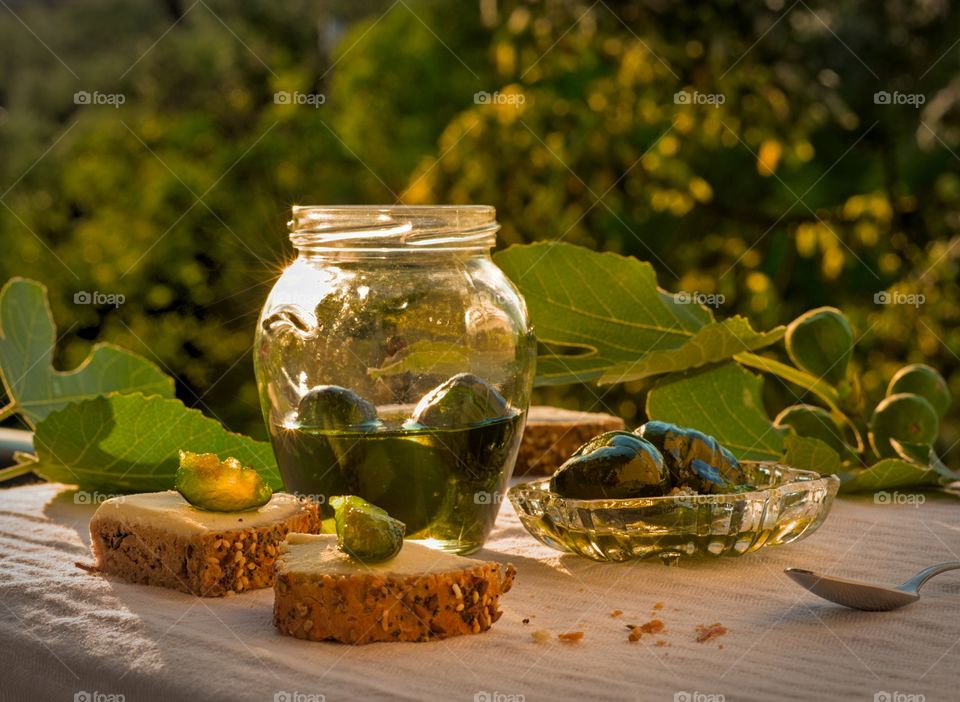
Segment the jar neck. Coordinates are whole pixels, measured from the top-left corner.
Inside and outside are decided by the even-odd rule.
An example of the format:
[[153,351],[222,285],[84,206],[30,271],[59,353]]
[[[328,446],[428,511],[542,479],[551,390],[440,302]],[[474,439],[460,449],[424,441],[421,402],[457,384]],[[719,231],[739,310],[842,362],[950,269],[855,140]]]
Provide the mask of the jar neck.
[[383,258],[415,253],[418,259],[436,256],[484,255],[495,245],[495,234],[499,228],[493,206],[396,206],[352,206],[314,207],[294,206],[292,219],[289,223],[291,241],[301,257]]

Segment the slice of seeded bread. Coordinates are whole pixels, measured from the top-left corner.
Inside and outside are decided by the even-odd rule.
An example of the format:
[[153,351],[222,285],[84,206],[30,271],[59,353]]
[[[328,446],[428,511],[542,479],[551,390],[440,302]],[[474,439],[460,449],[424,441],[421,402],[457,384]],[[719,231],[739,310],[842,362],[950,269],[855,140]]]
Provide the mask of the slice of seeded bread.
[[604,432],[625,429],[624,420],[610,414],[574,411],[550,406],[534,406],[529,409],[526,424],[513,475],[550,475],[586,441]]
[[270,586],[274,583],[274,566],[282,543],[290,531],[314,533],[321,531],[321,520],[317,505],[280,492],[261,508],[246,512],[219,513],[200,510],[191,506],[175,491],[115,497],[102,503],[90,522],[91,544],[95,562],[94,571],[119,577],[134,583],[167,587],[201,596],[214,597]]
[[334,640],[353,645],[383,641],[424,641],[486,631],[500,618],[499,597],[511,588],[515,574],[514,566],[475,560],[434,550],[408,540],[395,558],[383,563],[367,565],[356,562],[337,549],[335,535],[290,534],[278,561],[275,588],[274,623],[283,634],[314,641]]

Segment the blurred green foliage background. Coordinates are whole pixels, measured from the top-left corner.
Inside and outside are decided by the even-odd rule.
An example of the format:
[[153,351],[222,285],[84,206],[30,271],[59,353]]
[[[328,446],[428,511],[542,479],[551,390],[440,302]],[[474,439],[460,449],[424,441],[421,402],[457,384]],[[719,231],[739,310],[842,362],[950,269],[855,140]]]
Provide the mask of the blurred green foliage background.
[[[655,264],[664,288],[724,296],[717,314],[747,313],[759,328],[786,322],[807,308],[830,303],[847,311],[860,337],[858,359],[866,390],[878,400],[892,372],[909,360],[939,367],[960,397],[960,244],[959,8],[944,2],[662,2],[366,0],[267,2],[87,0],[83,3],[11,3],[0,15],[0,274],[32,276],[46,283],[63,337],[57,360],[67,368],[84,358],[93,339],[113,341],[161,362],[178,380],[178,396],[240,430],[264,437],[249,355],[257,313],[271,283],[293,253],[284,233],[290,205],[354,203],[488,203],[498,208],[502,245],[555,238],[638,256]],[[641,420],[643,384],[606,389],[571,387],[539,391],[541,401],[619,412],[632,424]],[[123,294],[120,307],[74,304],[78,290]],[[793,401],[795,390],[766,382],[772,412]],[[123,105],[76,104],[79,91],[123,96]],[[323,96],[323,105],[277,103],[277,91]],[[945,419],[945,448],[960,438],[960,407]],[[881,291],[918,304],[876,304]],[[500,95],[478,105],[478,91]]]

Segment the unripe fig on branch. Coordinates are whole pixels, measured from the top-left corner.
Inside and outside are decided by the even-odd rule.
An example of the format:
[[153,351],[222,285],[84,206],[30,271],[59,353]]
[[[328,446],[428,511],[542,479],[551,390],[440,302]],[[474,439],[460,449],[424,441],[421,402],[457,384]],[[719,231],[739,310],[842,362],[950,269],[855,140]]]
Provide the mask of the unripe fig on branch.
[[822,307],[808,311],[789,324],[786,332],[785,343],[787,352],[794,364],[803,370],[836,386],[844,381],[847,369],[853,353],[854,341],[853,333],[849,323],[841,311],[831,307]]
[[911,393],[919,395],[928,401],[935,409],[939,417],[943,417],[949,408],[952,400],[950,391],[944,378],[936,369],[924,364],[911,364],[900,369],[891,380],[886,392],[887,396],[902,393]]
[[939,418],[933,406],[925,399],[919,395],[908,393],[899,393],[887,397],[878,404],[870,420],[870,443],[879,458],[895,457],[899,454],[889,440],[894,439],[902,443],[918,445],[932,445],[939,433]]

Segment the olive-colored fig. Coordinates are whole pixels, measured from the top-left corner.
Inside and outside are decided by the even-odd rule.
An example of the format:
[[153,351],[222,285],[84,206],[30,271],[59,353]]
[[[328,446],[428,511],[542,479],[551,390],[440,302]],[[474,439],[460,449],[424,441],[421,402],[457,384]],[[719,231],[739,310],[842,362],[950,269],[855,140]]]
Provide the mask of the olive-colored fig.
[[784,409],[774,420],[774,426],[782,428],[787,427],[792,428],[798,436],[819,439],[835,450],[843,458],[853,458],[853,450],[846,442],[843,431],[826,409],[817,406],[806,404],[797,404]]
[[939,418],[933,406],[922,396],[910,393],[899,393],[887,397],[877,405],[870,420],[869,440],[876,454],[881,458],[894,457],[898,455],[890,440],[894,439],[905,444],[932,444],[939,432]]
[[788,325],[785,338],[786,349],[792,361],[800,368],[837,386],[843,382],[854,348],[854,336],[848,320],[840,310],[830,307],[821,307],[807,312],[794,320]]
[[353,391],[343,387],[332,385],[315,386],[299,402],[297,415],[300,426],[328,430],[341,428],[358,427],[369,428],[377,422],[377,412],[374,405]]
[[651,442],[663,456],[674,487],[688,486],[700,493],[716,493],[730,492],[736,484],[747,484],[746,475],[736,458],[713,437],[691,428],[680,427],[670,423],[653,420],[638,428],[635,433]]
[[415,407],[412,418],[414,422],[424,427],[450,427],[463,426],[501,418],[508,414],[507,402],[499,392],[477,376],[467,373],[461,373],[452,377],[426,394]]
[[891,380],[886,392],[887,396],[902,393],[911,393],[919,395],[928,401],[935,409],[939,417],[943,417],[949,408],[952,400],[950,391],[945,379],[936,369],[924,364],[911,364],[900,369]]
[[669,490],[669,475],[660,452],[647,440],[625,431],[611,431],[600,435],[583,444],[554,474],[550,482],[551,490],[564,497],[582,499],[611,499],[662,496]]
[[339,549],[362,563],[378,563],[395,557],[401,551],[405,529],[405,524],[389,515],[386,511],[359,497],[351,495],[330,497],[330,504],[334,510],[334,518]]
[[269,502],[274,493],[255,469],[243,465],[235,458],[229,457],[222,461],[213,453],[200,454],[180,450],[179,455],[179,466],[175,476],[175,489],[194,507],[208,511],[227,512],[254,510]]

